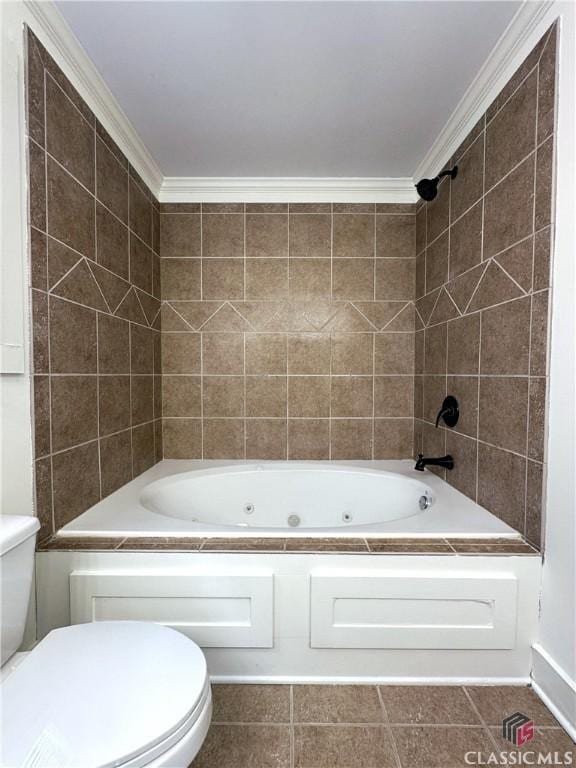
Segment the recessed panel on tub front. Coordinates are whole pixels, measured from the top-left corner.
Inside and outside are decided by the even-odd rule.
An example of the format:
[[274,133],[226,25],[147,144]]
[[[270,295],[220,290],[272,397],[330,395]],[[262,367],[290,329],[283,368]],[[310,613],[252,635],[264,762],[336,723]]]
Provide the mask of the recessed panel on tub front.
[[517,578],[509,573],[431,572],[398,572],[384,573],[372,571],[366,573],[320,570],[311,574],[311,644],[312,648],[387,649],[510,649],[516,646]]
[[243,648],[273,648],[273,573],[269,571],[256,572],[249,575],[237,573],[181,572],[162,573],[147,571],[73,571],[70,576],[71,623],[111,620],[131,620],[157,622],[181,631],[202,647]]

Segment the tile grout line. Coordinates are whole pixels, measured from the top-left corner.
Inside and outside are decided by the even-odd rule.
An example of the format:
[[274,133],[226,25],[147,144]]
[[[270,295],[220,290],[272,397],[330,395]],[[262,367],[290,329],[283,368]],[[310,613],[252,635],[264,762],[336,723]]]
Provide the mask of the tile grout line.
[[[332,460],[332,429],[333,425],[332,416],[332,407],[333,371],[333,349],[334,343],[332,330],[329,330],[328,335],[329,353],[330,357],[329,362],[329,379],[328,384],[329,388],[328,413],[328,460]],[[331,230],[330,253],[331,277],[331,297],[333,296],[334,284],[334,204],[330,203],[331,217]]]
[[[47,343],[48,353],[48,386],[50,425],[50,484],[51,506],[51,517],[52,533],[56,533],[55,496],[54,491],[53,430],[52,407],[52,361],[50,311],[50,297],[47,293],[46,303],[48,339]],[[42,60],[43,72],[44,144],[43,158],[44,162],[44,209],[46,230],[49,230],[48,181],[47,126],[47,114],[46,83],[47,71]],[[49,273],[48,240],[46,246],[47,288],[49,284]],[[34,336],[32,327],[32,347],[34,342]]]
[[402,765],[399,752],[386,707],[380,685],[376,685],[376,691],[380,706],[386,731],[391,741],[394,758],[397,768],[402,768]]
[[[528,457],[530,441],[531,395],[532,387],[531,383],[532,363],[532,332],[534,320],[534,310],[533,287],[535,242],[537,191],[537,166],[538,152],[536,151],[534,160],[533,179],[532,222],[532,283],[530,291],[530,309],[528,343],[528,365],[526,421],[526,427],[524,479],[523,520],[523,534],[526,535],[528,518],[528,472],[529,466]],[[540,61],[536,66],[537,71],[536,104],[534,123],[534,144],[538,145],[539,104],[540,78]]]
[[[480,452],[479,448],[480,428],[480,404],[481,398],[480,394],[481,380],[480,381],[481,369],[482,331],[483,311],[480,311],[478,323],[478,360],[477,364],[478,372],[476,400],[476,433],[475,437],[476,441],[475,450],[476,454],[475,467],[475,490],[474,501],[478,501],[479,492]],[[484,112],[483,121],[483,128],[480,135],[483,139],[482,176],[482,192],[481,231],[480,254],[483,264],[484,260],[485,213],[486,202],[485,189],[486,163],[486,115]],[[488,266],[483,271],[473,295],[475,294],[478,286],[486,273]],[[465,308],[465,312],[468,308],[472,300],[472,295]]]
[[[243,373],[243,421],[242,425],[243,433],[243,445],[242,458],[246,460],[246,445],[247,437],[246,422],[247,410],[246,397],[247,391],[246,367],[245,363],[246,353],[246,335],[244,331],[242,335],[243,353],[243,363],[242,367]],[[247,217],[246,204],[243,204],[243,258],[244,280],[244,290],[243,295],[245,301],[246,299],[246,287],[247,265]]]
[[289,710],[290,728],[289,732],[290,748],[290,768],[295,768],[295,740],[294,717],[294,686],[290,683],[289,698]]
[[[129,360],[129,399],[130,421],[130,441],[132,478],[135,478],[134,467],[134,443],[132,419],[132,334],[132,322],[128,320]],[[129,166],[126,170],[127,178],[127,212],[128,224],[131,219],[130,207],[131,203],[130,186],[130,173]],[[131,233],[129,228],[129,250],[128,271],[129,281],[132,285],[132,260]]]
[[480,721],[484,729],[487,734],[490,741],[496,750],[499,749],[495,739],[493,737],[491,731],[489,727],[486,723],[468,690],[468,686],[462,686],[462,689],[470,704]]

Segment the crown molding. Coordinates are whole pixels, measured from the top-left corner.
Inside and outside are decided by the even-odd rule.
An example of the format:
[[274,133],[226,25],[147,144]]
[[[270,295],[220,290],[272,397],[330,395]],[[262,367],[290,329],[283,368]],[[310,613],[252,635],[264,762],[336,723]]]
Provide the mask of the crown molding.
[[152,156],[102,77],[54,3],[46,0],[22,0],[32,29],[62,69],[132,165],[148,186],[157,197],[163,180],[163,175]]
[[433,177],[448,161],[486,110],[542,36],[558,14],[558,0],[525,0],[498,41],[442,130],[414,172],[414,180]]
[[417,179],[433,176],[445,165],[472,128],[558,14],[559,0],[525,0],[503,34],[438,136],[416,169],[413,178],[318,178],[234,177],[165,177],[105,82],[55,5],[51,0],[22,0],[32,28],[94,112],[136,170],[161,202],[344,202],[415,203],[418,198],[413,185]]
[[380,203],[413,203],[418,201],[412,178],[359,178],[239,177],[165,177],[160,190],[159,202],[319,202]]

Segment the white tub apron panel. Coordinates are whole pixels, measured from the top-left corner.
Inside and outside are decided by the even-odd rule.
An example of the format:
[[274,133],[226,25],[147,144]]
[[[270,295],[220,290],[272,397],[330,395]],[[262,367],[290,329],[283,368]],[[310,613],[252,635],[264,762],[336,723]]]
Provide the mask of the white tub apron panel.
[[211,571],[191,571],[167,574],[148,570],[139,572],[125,571],[74,571],[70,576],[70,602],[72,623],[127,619],[160,623],[182,632],[203,647],[264,648],[273,646],[273,575],[271,571],[252,573],[219,573]]
[[509,649],[515,647],[517,607],[517,579],[511,574],[471,574],[444,571],[415,574],[410,572],[382,573],[373,570],[365,573],[318,570],[311,574],[311,645],[315,648],[398,648],[431,649]]
[[221,681],[286,682],[432,682],[439,683],[526,682],[529,678],[532,648],[537,636],[538,596],[541,562],[538,556],[403,555],[268,553],[46,551],[37,553],[39,636],[71,622],[131,618],[140,618],[174,627],[199,643],[204,651],[212,678]]

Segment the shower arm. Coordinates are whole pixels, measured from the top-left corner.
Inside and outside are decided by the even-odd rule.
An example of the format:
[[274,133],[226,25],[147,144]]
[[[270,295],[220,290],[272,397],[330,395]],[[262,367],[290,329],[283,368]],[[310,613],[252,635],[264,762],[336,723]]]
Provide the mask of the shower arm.
[[443,177],[449,175],[453,179],[455,178],[457,174],[458,166],[455,166],[454,168],[442,171],[436,178],[438,180]]

